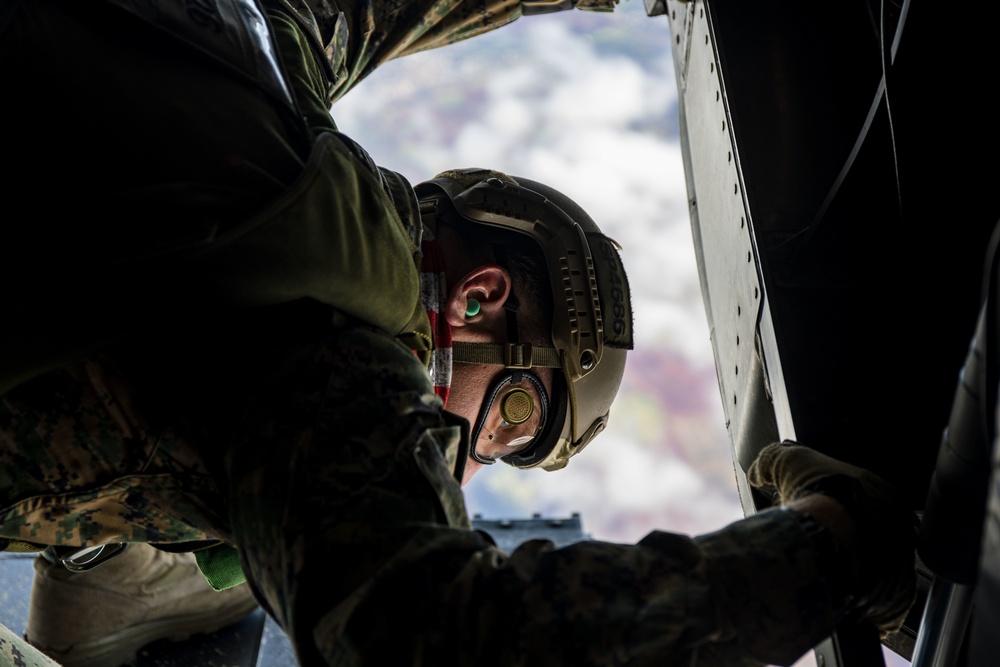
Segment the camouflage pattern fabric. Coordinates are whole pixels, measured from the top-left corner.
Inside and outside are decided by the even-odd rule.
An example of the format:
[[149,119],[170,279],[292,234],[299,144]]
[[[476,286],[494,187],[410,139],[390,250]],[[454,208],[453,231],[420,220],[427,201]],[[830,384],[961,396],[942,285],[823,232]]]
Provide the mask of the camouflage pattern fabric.
[[[486,536],[471,530],[455,472],[466,452],[461,424],[448,423],[422,366],[399,341],[369,326],[326,326],[317,341],[313,332],[297,345],[255,337],[250,346],[266,359],[243,376],[228,373],[247,350],[241,349],[217,371],[200,374],[198,389],[185,385],[191,371],[206,364],[205,354],[182,348],[158,362],[137,362],[124,352],[121,366],[156,387],[111,382],[111,362],[85,364],[89,376],[69,371],[36,379],[11,393],[4,404],[41,406],[52,396],[53,414],[81,414],[79,423],[42,421],[50,474],[25,465],[4,493],[29,496],[47,484],[61,484],[58,498],[79,520],[43,511],[32,521],[3,522],[4,535],[69,543],[89,544],[98,526],[133,523],[135,539],[195,539],[206,536],[231,540],[238,546],[243,567],[263,604],[292,636],[302,664],[409,664],[415,656],[444,665],[556,665],[653,664],[740,665],[789,663],[829,632],[836,620],[815,549],[818,530],[807,518],[789,511],[771,511],[699,539],[654,532],[635,546],[588,542],[558,550],[546,541],[531,541],[509,555],[497,550]],[[164,413],[145,401],[178,406],[188,419],[191,440],[134,436],[171,432],[143,421],[127,439],[118,399],[84,387],[93,380],[134,397],[124,408]],[[272,369],[266,382],[240,390],[263,367]],[[5,456],[19,456],[17,437],[4,437]],[[147,443],[158,440],[169,446],[150,456]],[[87,512],[87,500],[101,497],[101,511]],[[205,461],[189,460],[192,445],[203,451]],[[75,396],[83,402],[78,410],[66,401]],[[207,480],[218,466],[218,486]],[[123,496],[101,491],[127,489]],[[222,499],[216,487],[229,488]]]
[[[547,541],[532,541],[508,555],[493,547],[484,535],[471,531],[453,468],[461,442],[457,429],[441,424],[430,385],[405,351],[372,330],[350,329],[339,332],[291,373],[301,396],[263,401],[255,412],[262,420],[229,461],[233,530],[247,573],[266,606],[293,637],[303,664],[577,665],[756,664],[752,659],[788,664],[833,628],[825,580],[814,555],[810,529],[790,511],[761,516],[700,540],[656,532],[635,546],[590,542],[555,550]],[[400,372],[408,364],[413,369],[408,379]],[[359,395],[360,385],[374,390]]]
[[43,654],[5,627],[0,624],[0,667],[58,667],[58,664]]
[[149,425],[135,409],[132,389],[107,359],[97,359],[46,374],[14,389],[0,399],[0,538],[44,545],[86,546],[111,542],[195,542],[227,535],[225,515],[218,513],[224,499],[195,449],[171,428],[157,429]]
[[[251,308],[170,309],[111,272],[95,283],[82,266],[77,274],[39,253],[68,289],[83,280],[94,312],[46,300],[32,312],[71,338],[84,329],[76,315],[106,328],[90,342],[103,350],[22,383],[0,400],[0,538],[42,545],[88,545],[121,540],[182,546],[216,539],[234,545],[259,600],[290,634],[301,665],[416,664],[465,665],[746,665],[790,662],[833,629],[835,619],[819,554],[825,534],[807,517],[784,511],[767,513],[698,539],[656,532],[635,545],[584,542],[562,549],[535,540],[506,555],[470,526],[458,480],[468,452],[468,424],[445,413],[411,341],[315,300],[296,298]],[[330,33],[326,14],[303,18],[268,2],[272,25],[304,124],[296,129],[252,84],[197,61],[97,3],[0,1],[0,54],[16,100],[25,79],[50,74],[70,60],[43,47],[60,44],[79,56],[82,72],[68,77],[60,93],[80,96],[84,132],[72,155],[120,151],[104,175],[83,171],[65,184],[77,198],[62,209],[55,198],[39,218],[67,248],[43,247],[66,259],[76,238],[92,249],[91,229],[68,224],[73,207],[94,207],[89,188],[121,186],[100,202],[109,241],[139,243],[160,231],[171,234],[207,206],[222,230],[281,196],[301,175],[312,147],[336,134],[324,105],[381,61],[493,28],[517,17],[516,5],[449,2],[308,3],[344,11]],[[392,206],[411,243],[420,240],[403,182],[374,166],[361,148],[336,138],[338,165],[355,165],[354,189],[322,188],[331,196],[370,197],[379,216]],[[205,178],[212,188],[151,189],[136,181],[146,170],[159,177],[158,151],[174,173],[191,160],[189,179]],[[13,119],[41,138],[59,119],[42,105]],[[83,104],[91,86],[132,104],[128,113],[102,120],[108,102]],[[334,57],[337,84],[327,81],[313,40]],[[194,100],[160,89],[180,74]],[[199,113],[209,114],[213,132],[197,131]],[[147,83],[140,76],[146,66],[163,71]],[[29,168],[52,166],[24,153]],[[44,22],[54,6],[61,12],[58,21]],[[31,279],[15,283],[30,296]]]
[[[301,11],[307,9],[313,17],[327,56],[335,74],[333,100],[338,99],[379,66],[390,60],[410,54],[437,48],[476,36],[510,23],[522,16],[521,0],[387,0],[376,2],[353,2],[346,0],[294,0],[290,4]],[[618,0],[577,0],[573,5],[588,11],[611,11]]]

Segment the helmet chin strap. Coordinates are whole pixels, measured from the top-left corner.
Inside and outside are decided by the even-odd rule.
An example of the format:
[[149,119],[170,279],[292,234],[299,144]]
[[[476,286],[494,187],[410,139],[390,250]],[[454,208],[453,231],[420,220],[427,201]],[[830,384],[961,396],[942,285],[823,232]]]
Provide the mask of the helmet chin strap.
[[[523,376],[523,370],[519,368],[508,372],[497,380],[487,392],[471,436],[470,454],[473,459],[484,465],[492,465],[496,460],[481,457],[477,452],[477,444],[483,428],[498,394],[504,386],[511,383],[519,385]],[[517,341],[517,331],[516,312],[520,304],[511,292],[504,304],[507,329],[507,341]],[[506,265],[506,256],[502,248],[494,246],[494,252],[498,260],[502,265]],[[536,386],[541,383],[536,382]]]
[[[472,343],[453,341],[452,345],[453,363],[466,363],[496,365],[517,369],[529,369],[535,367],[562,369],[562,361],[557,350],[552,347],[539,347],[519,342],[517,319],[518,299],[510,292],[504,304],[506,319],[506,344]],[[494,257],[501,266],[509,266],[505,249],[499,245],[493,245]]]
[[[507,372],[499,377],[492,385],[484,398],[484,402],[480,409],[475,426],[471,434],[470,455],[474,460],[484,465],[492,465],[496,460],[480,456],[477,451],[477,444],[484,425],[501,390],[509,384],[519,385],[525,378],[535,387],[541,402],[542,416],[539,427],[539,433],[544,427],[549,410],[547,393],[541,380],[531,370],[532,362],[531,345],[526,345],[519,349],[527,348],[529,358],[516,360],[513,368],[510,358],[500,362],[507,368]],[[517,311],[520,304],[513,293],[509,293],[504,305],[506,320],[508,350],[512,350],[518,343]],[[502,247],[494,245],[494,253],[497,260],[503,267],[507,265],[506,253]],[[528,362],[525,367],[524,361]]]

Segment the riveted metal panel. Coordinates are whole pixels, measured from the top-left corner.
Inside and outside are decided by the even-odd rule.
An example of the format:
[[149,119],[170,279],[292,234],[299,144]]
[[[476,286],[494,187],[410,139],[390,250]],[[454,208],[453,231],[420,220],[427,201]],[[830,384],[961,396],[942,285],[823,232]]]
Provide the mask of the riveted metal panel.
[[[737,474],[746,513],[754,512],[742,474],[755,454],[745,446],[751,440],[744,435],[763,423],[774,436],[773,415],[760,415],[762,404],[766,412],[771,410],[769,397],[760,395],[767,385],[756,344],[757,325],[765,311],[758,259],[751,230],[754,223],[747,205],[738,149],[734,137],[726,92],[713,39],[709,10],[703,2],[673,2],[668,3],[672,46],[680,98],[681,133],[686,167],[690,215],[704,300],[710,329],[721,396],[738,466]],[[769,369],[780,373],[776,354]],[[790,419],[786,430],[791,431]]]
[[[922,507],[978,307],[986,242],[1000,214],[1000,200],[994,194],[1000,162],[970,158],[995,155],[1000,138],[984,115],[981,93],[997,62],[987,25],[979,21],[960,30],[941,30],[941,14],[933,3],[908,4],[869,2],[841,4],[727,0],[666,1],[680,102],[681,135],[696,252],[740,493],[747,514],[770,503],[749,490],[743,473],[756,452],[771,439],[792,438],[835,457],[869,469],[892,482],[917,511]],[[871,637],[841,631],[816,655],[828,664],[864,665],[873,655]],[[906,657],[912,648],[914,620],[908,618],[902,634],[884,644]]]

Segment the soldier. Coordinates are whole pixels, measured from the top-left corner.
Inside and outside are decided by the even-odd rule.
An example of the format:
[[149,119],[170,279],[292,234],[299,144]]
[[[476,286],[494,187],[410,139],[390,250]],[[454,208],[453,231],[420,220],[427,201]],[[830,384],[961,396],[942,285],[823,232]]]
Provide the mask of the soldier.
[[[540,183],[484,169],[455,169],[412,187],[401,175],[375,166],[362,148],[336,130],[330,104],[382,61],[501,26],[539,4],[504,2],[333,3],[327,0],[1,1],[0,54],[15,103],[4,108],[6,124],[30,139],[14,148],[12,193],[32,204],[30,220],[5,226],[1,265],[9,289],[0,358],[0,534],[8,548],[41,549],[27,638],[68,666],[127,661],[144,642],[232,621],[258,601],[289,634],[301,664],[725,664],[790,663],[851,614],[892,631],[913,599],[911,528],[882,481],[798,446],[767,448],[751,476],[792,510],[768,512],[699,539],[656,532],[633,546],[589,542],[558,550],[538,540],[505,555],[469,525],[459,485],[498,460],[521,467],[560,468],[603,430],[633,340],[628,284],[617,248],[570,198]],[[0,634],[0,655],[17,665],[31,649]],[[883,544],[886,561],[861,560],[858,544]],[[874,530],[869,517],[890,512],[897,530]]]

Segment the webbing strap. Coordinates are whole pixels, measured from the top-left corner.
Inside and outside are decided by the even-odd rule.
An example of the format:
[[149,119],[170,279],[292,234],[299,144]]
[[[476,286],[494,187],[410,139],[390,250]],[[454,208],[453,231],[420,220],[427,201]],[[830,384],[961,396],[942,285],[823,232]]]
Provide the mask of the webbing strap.
[[562,368],[561,359],[558,351],[554,348],[536,347],[524,343],[500,344],[453,342],[452,347],[453,362],[500,365],[510,368],[529,369],[533,367]]
[[0,538],[0,551],[14,553],[28,553],[39,552],[45,549],[46,546],[20,540],[12,539]]

